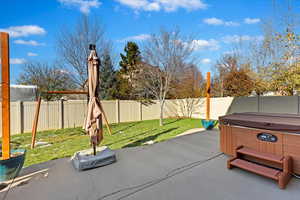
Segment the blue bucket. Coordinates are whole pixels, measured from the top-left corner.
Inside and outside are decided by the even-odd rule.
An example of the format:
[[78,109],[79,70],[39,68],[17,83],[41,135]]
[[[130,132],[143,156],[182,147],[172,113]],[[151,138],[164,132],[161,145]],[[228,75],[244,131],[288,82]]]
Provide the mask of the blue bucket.
[[217,121],[215,120],[208,120],[202,119],[201,122],[203,127],[207,130],[212,130],[214,128],[217,123]]
[[[5,160],[0,160],[0,181],[6,181],[14,178],[18,176],[23,166],[25,160],[25,156],[26,150],[24,149],[17,149],[11,151],[11,155],[17,154],[17,155]],[[2,157],[2,152],[0,152],[0,153]]]

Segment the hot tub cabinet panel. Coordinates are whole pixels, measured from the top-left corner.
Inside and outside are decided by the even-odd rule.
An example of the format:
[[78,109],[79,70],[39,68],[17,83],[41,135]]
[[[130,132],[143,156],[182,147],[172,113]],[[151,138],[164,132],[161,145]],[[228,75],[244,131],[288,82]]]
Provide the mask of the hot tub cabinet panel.
[[[242,124],[240,120],[237,126],[233,121],[232,125],[228,119],[224,121],[224,117],[220,117],[220,147],[221,151],[230,156],[234,156],[236,148],[240,146],[248,147],[256,150],[260,152],[272,153],[278,155],[291,156],[293,160],[293,169],[294,173],[300,174],[300,134],[294,132],[296,131],[293,126],[293,133],[288,132],[280,130],[274,130],[262,129],[260,125],[258,129],[254,127],[254,122],[251,123],[251,127],[246,127],[247,123],[245,121],[245,126],[240,126]],[[259,139],[258,135],[262,133],[267,136],[271,136],[272,141],[267,140]],[[277,167],[276,164],[270,163],[262,163]],[[267,114],[268,122],[272,116],[269,114]],[[300,120],[299,116],[296,116],[297,121],[299,118],[299,126],[300,124]],[[276,114],[276,120],[278,120],[278,114]],[[250,121],[251,119],[251,113],[249,113]],[[246,113],[242,113],[243,117]],[[255,117],[259,114],[255,113]],[[260,113],[260,115],[264,115],[264,113]],[[237,114],[233,114],[235,118]],[[290,115],[287,116],[291,117]],[[285,117],[285,115],[282,116]]]
[[[283,153],[283,136],[284,135],[279,132],[258,129],[239,127],[233,126],[221,125],[221,150],[225,153],[233,156],[235,152],[235,149],[239,146],[246,146],[262,152],[272,153],[278,155],[282,155]],[[257,138],[257,135],[261,133],[269,133],[276,136],[277,138],[277,142],[270,142],[262,141]]]
[[223,125],[219,125],[220,133],[220,148],[222,152],[228,155],[234,156],[234,149],[236,146],[235,138],[233,134],[232,133],[232,127],[230,126]]
[[293,164],[294,172],[298,174],[300,174],[300,135],[284,134],[283,137],[283,155],[288,155],[292,157],[293,159]]

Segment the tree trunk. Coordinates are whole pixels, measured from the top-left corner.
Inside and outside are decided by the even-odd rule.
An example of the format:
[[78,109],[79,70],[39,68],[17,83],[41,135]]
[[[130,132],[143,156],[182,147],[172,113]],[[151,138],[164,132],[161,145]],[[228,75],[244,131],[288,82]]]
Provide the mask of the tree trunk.
[[162,126],[165,125],[163,123],[163,119],[164,115],[163,117],[164,103],[165,103],[164,100],[161,100],[160,103],[160,122],[159,122],[161,127]]
[[224,97],[224,87],[223,78],[221,78],[221,97]]

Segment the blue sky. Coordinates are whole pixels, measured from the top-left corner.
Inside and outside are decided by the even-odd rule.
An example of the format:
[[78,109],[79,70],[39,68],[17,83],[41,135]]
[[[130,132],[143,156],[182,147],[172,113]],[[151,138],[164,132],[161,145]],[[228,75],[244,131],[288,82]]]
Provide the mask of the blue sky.
[[[116,54],[120,53],[124,46],[124,40],[135,40],[139,43],[149,37],[149,34],[157,32],[161,27],[172,28],[178,26],[184,34],[193,34],[195,37],[195,44],[197,48],[198,66],[202,72],[208,71],[218,58],[225,52],[231,51],[231,48],[237,40],[241,39],[247,41],[262,40],[261,21],[272,16],[273,11],[272,0],[168,0],[28,0],[24,1],[18,0],[1,0],[0,11],[1,15],[0,20],[0,31],[8,31],[11,36],[10,42],[11,68],[11,76],[13,84],[24,67],[22,63],[30,61],[54,61],[57,55],[55,50],[56,40],[56,36],[60,28],[65,25],[72,26],[82,14],[100,17],[106,29],[106,37],[112,41],[114,45],[114,50]],[[300,9],[300,2],[296,3],[295,7],[298,12]]]

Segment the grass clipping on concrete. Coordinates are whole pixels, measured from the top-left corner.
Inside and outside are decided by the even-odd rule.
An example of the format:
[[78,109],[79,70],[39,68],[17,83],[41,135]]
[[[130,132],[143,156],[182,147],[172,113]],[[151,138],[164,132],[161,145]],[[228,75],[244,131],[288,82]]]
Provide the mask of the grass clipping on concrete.
[[[112,149],[117,149],[129,147],[134,147],[144,145],[145,143],[150,141],[159,142],[175,137],[175,136],[193,128],[201,128],[201,123],[199,119],[164,119],[165,125],[161,128],[158,120],[151,120],[136,122],[113,124],[111,124],[113,135],[109,135],[105,126],[104,129],[104,139],[101,144],[108,146]],[[77,151],[78,151],[90,148],[89,137],[85,133],[82,128],[67,128],[58,130],[42,131],[37,133],[36,141],[41,142],[48,143],[48,145],[42,146],[38,146],[34,149],[30,149],[31,137],[31,133],[26,133],[12,136],[12,148],[24,148],[27,150],[25,163],[24,167],[55,159],[72,156]]]

